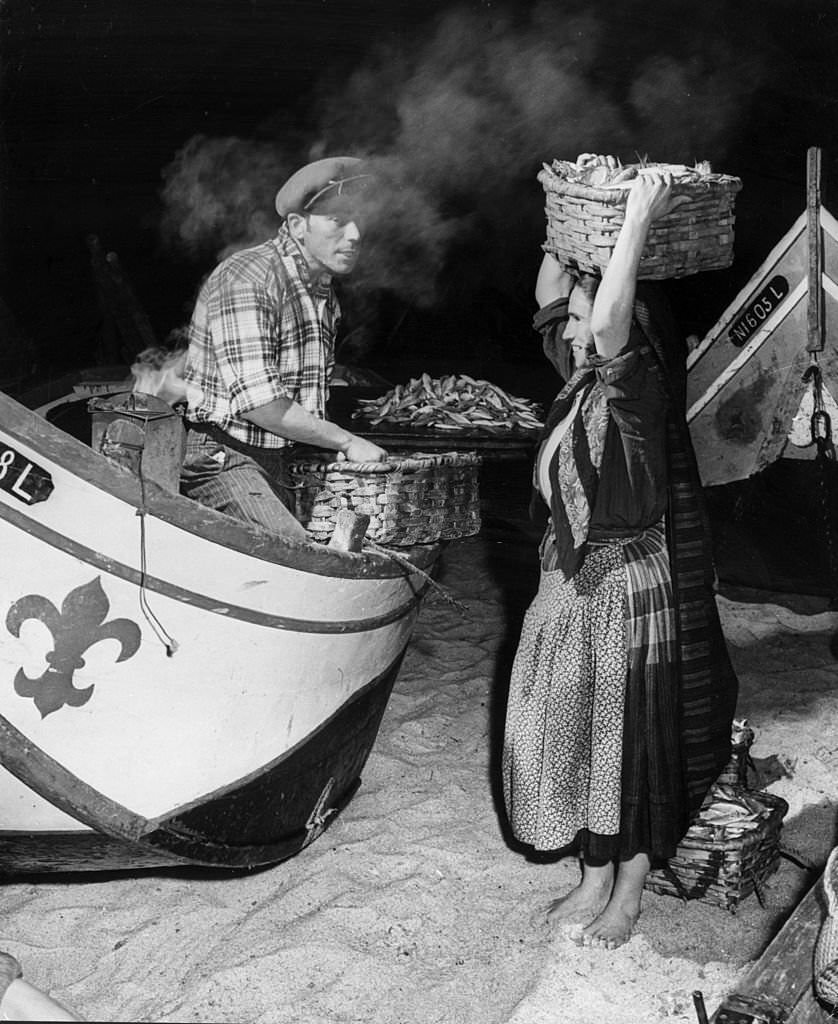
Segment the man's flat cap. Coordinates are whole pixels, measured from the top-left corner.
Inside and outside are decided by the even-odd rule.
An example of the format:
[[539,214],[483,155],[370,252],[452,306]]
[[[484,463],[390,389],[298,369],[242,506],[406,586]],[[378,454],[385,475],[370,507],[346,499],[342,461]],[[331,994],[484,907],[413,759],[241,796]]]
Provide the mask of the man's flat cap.
[[372,180],[368,173],[364,173],[362,160],[353,157],[341,156],[321,159],[306,165],[295,172],[277,192],[275,203],[278,214],[284,219],[290,212],[305,213],[330,212],[335,209],[351,207],[358,194],[366,189]]

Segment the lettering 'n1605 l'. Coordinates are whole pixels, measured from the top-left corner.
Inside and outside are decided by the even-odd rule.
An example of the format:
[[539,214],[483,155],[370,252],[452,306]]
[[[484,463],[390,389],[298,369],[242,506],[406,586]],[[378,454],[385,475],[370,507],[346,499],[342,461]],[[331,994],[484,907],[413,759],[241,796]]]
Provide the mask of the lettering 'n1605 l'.
[[787,279],[780,275],[775,275],[749,304],[745,311],[729,328],[728,335],[730,342],[738,347],[742,346],[770,315],[789,292],[789,285]]
[[0,447],[0,488],[28,505],[44,501],[49,497],[54,488],[52,478],[47,471],[29,460],[11,447]]

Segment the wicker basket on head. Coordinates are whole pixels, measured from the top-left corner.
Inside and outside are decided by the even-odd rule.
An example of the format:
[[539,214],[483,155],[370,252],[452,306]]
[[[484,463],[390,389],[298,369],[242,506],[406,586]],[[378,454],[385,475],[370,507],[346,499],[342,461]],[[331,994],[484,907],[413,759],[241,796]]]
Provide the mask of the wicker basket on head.
[[348,461],[333,461],[333,455],[302,458],[292,463],[289,470],[294,496],[294,513],[315,540],[328,541],[334,531],[337,515],[343,508],[370,516],[366,537],[383,545],[405,546],[466,537],[478,533],[481,525],[479,499],[479,456],[472,452],[451,452],[438,454],[392,455],[384,462],[355,463]]
[[[673,195],[688,199],[651,225],[637,275],[643,279],[675,278],[730,266],[733,260],[734,220],[734,199],[742,184],[740,178],[676,165],[655,163],[644,167],[673,173]],[[537,174],[546,194],[547,233],[544,248],[565,265],[588,273],[601,273],[609,262],[623,221],[631,179],[598,185],[586,183],[584,169],[573,163],[557,160]],[[643,169],[624,168],[636,174]]]

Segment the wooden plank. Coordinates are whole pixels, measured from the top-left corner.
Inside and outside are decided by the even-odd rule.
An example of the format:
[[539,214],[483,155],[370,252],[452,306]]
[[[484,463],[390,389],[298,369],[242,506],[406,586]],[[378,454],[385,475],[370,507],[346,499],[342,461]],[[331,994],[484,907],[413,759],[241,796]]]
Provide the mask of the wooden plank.
[[150,848],[95,832],[67,831],[32,831],[28,833],[0,830],[0,876],[40,875],[46,873],[89,871],[120,871],[189,865],[188,858],[179,858],[167,851]]
[[815,943],[826,913],[826,905],[822,877],[812,887],[759,959],[739,982],[734,992],[729,994],[711,1018],[711,1024],[745,1024],[764,1021],[768,1024],[823,1024],[835,1018],[816,1000],[813,989],[813,959]]
[[807,351],[818,352],[824,349],[822,278],[823,274],[823,250],[821,220],[821,149],[812,146],[807,153],[807,225],[808,247],[808,302],[807,325]]
[[329,547],[344,551],[361,552],[363,545],[363,541],[371,518],[366,514],[357,513],[349,509],[341,509],[337,515],[334,531],[329,541]]

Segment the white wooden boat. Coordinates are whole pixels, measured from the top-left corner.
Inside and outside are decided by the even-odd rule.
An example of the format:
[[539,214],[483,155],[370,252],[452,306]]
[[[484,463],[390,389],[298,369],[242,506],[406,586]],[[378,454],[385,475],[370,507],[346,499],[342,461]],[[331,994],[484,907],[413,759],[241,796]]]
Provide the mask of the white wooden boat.
[[807,207],[688,357],[687,417],[703,485],[712,486],[747,479],[778,459],[812,459],[818,453],[811,416],[817,412],[816,435],[825,442],[838,413],[838,223],[821,202],[820,151],[812,148],[808,155]]
[[408,565],[380,553],[348,553],[313,544],[294,544],[191,502],[131,473],[4,394],[0,394],[0,774],[0,872],[8,874],[186,865],[239,868],[280,862],[315,839],[352,796],[369,753],[441,546],[427,545],[407,550]]

